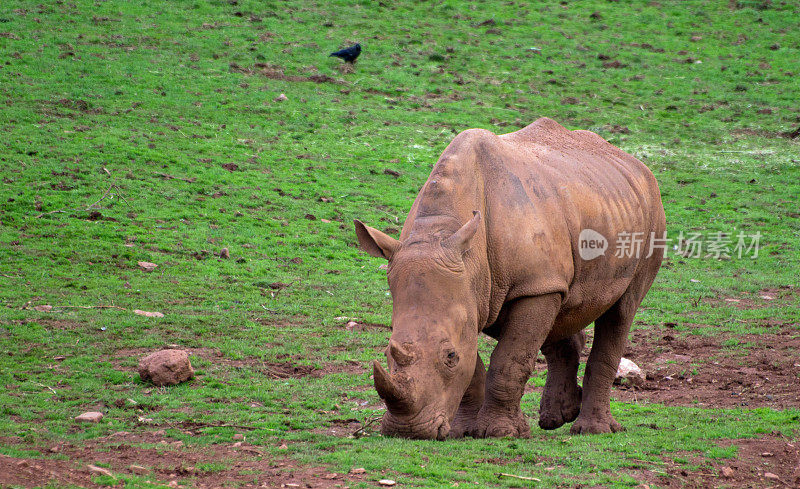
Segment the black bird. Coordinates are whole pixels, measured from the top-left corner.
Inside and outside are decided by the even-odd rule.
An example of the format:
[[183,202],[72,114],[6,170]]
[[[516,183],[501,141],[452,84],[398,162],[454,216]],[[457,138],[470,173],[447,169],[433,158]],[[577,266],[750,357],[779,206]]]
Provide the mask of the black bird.
[[332,53],[328,56],[334,56],[338,57],[342,59],[346,62],[352,64],[356,61],[361,52],[361,48],[360,44],[355,44],[355,45]]

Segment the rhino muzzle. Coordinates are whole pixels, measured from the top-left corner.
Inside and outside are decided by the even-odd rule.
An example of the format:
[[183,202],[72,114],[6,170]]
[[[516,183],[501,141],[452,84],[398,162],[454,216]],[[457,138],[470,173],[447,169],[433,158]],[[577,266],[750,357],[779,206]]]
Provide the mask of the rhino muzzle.
[[441,414],[435,416],[426,421],[419,419],[422,416],[415,416],[409,419],[395,417],[391,412],[387,412],[384,416],[381,423],[381,434],[385,436],[393,436],[414,439],[435,439],[441,441],[446,439],[450,430],[450,425],[445,415]]

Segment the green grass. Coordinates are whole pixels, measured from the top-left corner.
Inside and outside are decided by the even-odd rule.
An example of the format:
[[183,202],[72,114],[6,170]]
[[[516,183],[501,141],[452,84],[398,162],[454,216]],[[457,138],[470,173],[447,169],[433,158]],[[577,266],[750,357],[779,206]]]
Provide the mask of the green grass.
[[[163,427],[186,420],[254,426],[247,439],[273,458],[288,455],[311,465],[327,464],[341,472],[358,465],[410,485],[441,487],[472,480],[483,486],[518,486],[520,481],[495,477],[501,471],[540,477],[544,486],[637,484],[629,469],[658,467],[664,457],[691,470],[685,452],[710,460],[736,455],[713,441],[778,431],[795,438],[799,411],[697,409],[615,403],[611,410],[630,430],[613,436],[570,437],[567,429],[534,432],[531,440],[467,440],[436,443],[369,437],[351,440],[324,433],[333,420],[370,418],[379,402],[366,369],[354,374],[346,361],[367,365],[385,346],[388,330],[345,331],[341,315],[388,325],[391,304],[380,262],[358,251],[351,221],[354,217],[396,235],[417,192],[438,156],[455,134],[472,126],[507,133],[546,115],[573,129],[591,129],[645,162],[660,181],[670,237],[695,232],[762,233],[758,259],[683,258],[671,252],[637,318],[637,329],[674,321],[676,334],[730,335],[725,348],[747,351],[735,335],[774,332],[780,323],[800,334],[797,270],[800,266],[800,156],[798,141],[778,136],[800,126],[798,2],[588,1],[523,5],[513,2],[253,2],[29,2],[9,0],[0,15],[0,231],[0,437],[20,437],[21,446],[0,446],[0,453],[22,457],[55,440],[86,441],[118,431],[148,430],[139,417]],[[135,367],[140,353],[169,344],[220,353],[192,357],[199,374],[193,383],[156,390],[140,382]],[[337,371],[319,378],[277,379],[265,374],[265,362],[308,365]],[[234,428],[218,427],[190,436],[171,430],[189,449],[230,441]],[[356,41],[365,47],[353,73],[340,73],[328,53]],[[758,301],[759,291],[794,285],[768,306],[742,310],[720,302],[726,297]],[[76,428],[71,418],[89,408],[106,412],[104,424]],[[133,315],[132,309],[164,312],[163,320]],[[536,412],[538,393],[524,398],[525,413]],[[140,271],[137,260],[158,263],[153,273]],[[131,488],[147,485],[136,477],[125,480]],[[50,313],[31,309],[43,303],[55,306]],[[230,260],[217,257],[223,247],[230,249]],[[124,308],[82,309],[102,305]]]

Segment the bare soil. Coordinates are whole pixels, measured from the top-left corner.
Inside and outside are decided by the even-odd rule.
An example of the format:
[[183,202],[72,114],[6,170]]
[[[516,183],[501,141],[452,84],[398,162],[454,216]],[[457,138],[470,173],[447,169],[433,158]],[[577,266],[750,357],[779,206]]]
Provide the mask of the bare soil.
[[670,327],[634,331],[625,356],[638,364],[648,378],[640,387],[618,386],[611,395],[618,400],[628,402],[645,401],[673,406],[690,406],[720,408],[745,407],[766,407],[781,409],[800,407],[800,331],[795,324],[782,324],[779,332],[756,335],[719,335],[714,337],[685,335],[681,337]]
[[[657,465],[636,471],[632,475],[649,485],[666,488],[703,488],[716,487],[739,488],[793,488],[800,487],[800,447],[797,442],[775,435],[768,435],[760,438],[751,439],[720,440],[719,445],[724,447],[734,445],[738,447],[738,453],[735,460],[725,459],[713,463],[706,459],[694,461],[702,467],[696,471],[689,472],[678,466],[673,461],[665,459],[664,465]],[[687,453],[684,458],[693,461],[693,454]]]
[[[79,446],[70,443],[38,448],[44,453],[57,458],[24,459],[0,455],[0,487],[16,486],[35,487],[49,484],[101,487],[92,480],[93,475],[87,465],[103,466],[116,476],[133,475],[132,465],[143,467],[148,471],[140,476],[153,482],[160,481],[175,487],[186,485],[202,488],[234,485],[243,488],[272,488],[289,487],[322,488],[344,487],[355,482],[380,479],[379,474],[344,474],[332,472],[323,467],[304,466],[285,457],[268,457],[257,447],[241,442],[193,448],[181,447],[180,443],[166,437],[159,431],[133,433],[119,432],[106,437],[90,440]],[[21,439],[5,439],[1,442],[8,445],[21,445]],[[140,444],[156,444],[156,448],[140,448]],[[218,462],[214,467],[203,466],[209,462]]]

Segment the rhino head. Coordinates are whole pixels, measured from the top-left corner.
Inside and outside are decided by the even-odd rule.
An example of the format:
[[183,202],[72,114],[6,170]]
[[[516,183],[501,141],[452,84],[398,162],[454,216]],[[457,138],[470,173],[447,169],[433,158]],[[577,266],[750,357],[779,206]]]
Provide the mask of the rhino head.
[[412,234],[401,242],[356,220],[355,225],[360,247],[371,255],[389,260],[388,281],[393,300],[391,339],[385,351],[388,364],[388,371],[377,361],[373,361],[375,388],[387,407],[381,426],[383,435],[422,439],[445,439],[465,391],[469,385],[476,367],[478,327],[478,303],[473,266],[463,260],[481,221],[481,213],[475,212],[471,220],[450,236],[419,239]]

